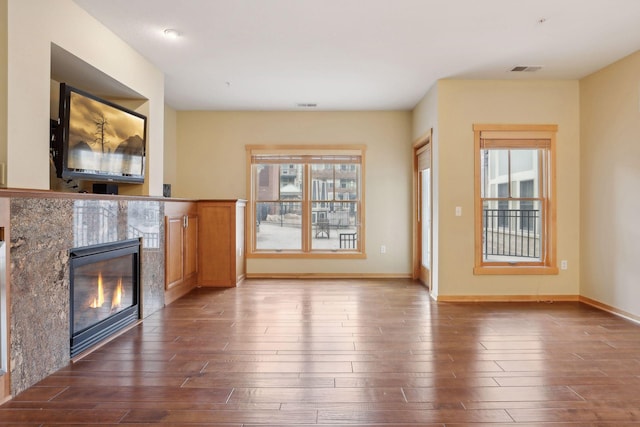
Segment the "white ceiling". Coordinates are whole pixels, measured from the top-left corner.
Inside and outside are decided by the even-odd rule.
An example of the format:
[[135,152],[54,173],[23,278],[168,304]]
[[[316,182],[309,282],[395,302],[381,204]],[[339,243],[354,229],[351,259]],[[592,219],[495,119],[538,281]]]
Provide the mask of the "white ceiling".
[[[74,0],[78,4],[147,58],[166,74],[166,103],[179,110],[296,110],[299,103],[317,103],[317,110],[392,110],[413,108],[435,81],[444,78],[487,79],[578,79],[640,49],[640,0],[108,0]],[[516,65],[542,66],[541,71],[516,73],[508,71]],[[183,35],[175,41],[162,36],[166,28],[178,29]]]

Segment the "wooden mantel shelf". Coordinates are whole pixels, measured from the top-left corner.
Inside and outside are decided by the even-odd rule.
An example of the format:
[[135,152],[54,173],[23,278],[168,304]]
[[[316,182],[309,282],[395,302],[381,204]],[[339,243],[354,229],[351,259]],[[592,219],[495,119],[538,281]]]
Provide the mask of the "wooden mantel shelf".
[[48,190],[26,189],[20,189],[4,188],[0,190],[0,197],[35,198],[77,199],[100,200],[134,200],[157,201],[181,201],[186,199],[171,198],[167,198],[159,196],[129,195],[98,194],[90,193],[59,192]]
[[245,199],[202,199],[196,198],[192,199],[182,198],[171,198],[159,196],[131,195],[122,195],[104,194],[86,193],[60,192],[48,190],[10,188],[9,188],[0,188],[0,197],[5,197],[9,198],[13,197],[32,198],[86,199],[93,200],[137,200],[152,201],[175,202],[196,202],[239,203],[246,203]]

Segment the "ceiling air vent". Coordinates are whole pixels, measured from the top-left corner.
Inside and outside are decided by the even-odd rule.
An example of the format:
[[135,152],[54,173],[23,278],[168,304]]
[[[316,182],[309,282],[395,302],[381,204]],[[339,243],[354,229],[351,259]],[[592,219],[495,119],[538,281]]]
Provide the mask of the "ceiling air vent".
[[541,66],[515,66],[509,71],[514,72],[535,72],[541,69],[543,67]]
[[300,108],[313,108],[317,107],[317,103],[297,103],[296,106]]

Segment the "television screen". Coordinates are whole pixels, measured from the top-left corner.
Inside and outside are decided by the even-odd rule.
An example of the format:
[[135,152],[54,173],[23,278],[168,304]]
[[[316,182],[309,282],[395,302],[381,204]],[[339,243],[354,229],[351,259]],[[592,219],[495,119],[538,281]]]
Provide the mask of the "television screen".
[[60,98],[60,120],[62,135],[62,177],[99,181],[144,182],[146,131],[146,117],[136,112],[97,97],[62,83]]

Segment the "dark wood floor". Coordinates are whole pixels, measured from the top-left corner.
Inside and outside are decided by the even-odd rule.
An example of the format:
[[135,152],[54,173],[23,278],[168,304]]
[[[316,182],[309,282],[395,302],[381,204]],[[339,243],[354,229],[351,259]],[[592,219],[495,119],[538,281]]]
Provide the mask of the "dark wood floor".
[[423,287],[411,281],[265,281],[251,280],[234,289],[199,289],[150,317],[139,326],[73,365],[69,365],[0,407],[0,425],[27,426],[148,425],[179,426],[325,425],[518,426],[640,426],[640,326],[578,303],[433,303]]

